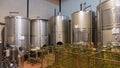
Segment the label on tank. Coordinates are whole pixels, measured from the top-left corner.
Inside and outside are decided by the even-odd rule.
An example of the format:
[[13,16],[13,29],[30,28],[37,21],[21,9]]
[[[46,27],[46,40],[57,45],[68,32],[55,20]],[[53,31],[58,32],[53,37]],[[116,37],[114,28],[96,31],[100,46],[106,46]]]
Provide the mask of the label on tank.
[[113,28],[112,30],[112,34],[120,34],[120,29],[118,28]]
[[10,51],[8,50],[6,50],[6,56],[9,57],[10,55]]
[[26,38],[23,36],[19,36],[17,37],[21,40],[24,40]]

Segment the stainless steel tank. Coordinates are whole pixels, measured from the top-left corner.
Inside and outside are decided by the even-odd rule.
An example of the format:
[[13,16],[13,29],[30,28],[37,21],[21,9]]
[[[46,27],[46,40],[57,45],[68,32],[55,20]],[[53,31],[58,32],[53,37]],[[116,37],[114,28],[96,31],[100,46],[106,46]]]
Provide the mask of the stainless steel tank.
[[0,34],[1,34],[0,38],[1,36],[0,45],[0,51],[1,49],[0,54],[0,65],[1,67],[1,62],[3,58],[3,54],[4,50],[3,51],[4,47],[4,25],[6,24],[0,24],[1,29],[1,33]]
[[35,19],[31,20],[31,45],[33,46],[30,46],[34,48],[38,47],[40,47],[38,48],[45,46],[43,45],[48,45],[48,20],[44,19]]
[[53,45],[60,44],[66,44],[70,43],[71,40],[69,39],[71,39],[70,32],[71,34],[70,29],[70,25],[69,18],[60,14],[57,15],[50,18],[49,28],[50,28],[49,32],[50,36],[50,45],[51,45],[55,44]]
[[5,17],[5,23],[6,21],[5,30],[5,39],[4,43],[5,41],[4,45],[7,46],[5,45],[10,45],[12,47],[22,47],[22,49],[28,49],[30,44],[30,21],[26,18],[19,16],[9,16]]
[[[72,43],[75,44],[79,44],[88,45],[88,43],[93,43],[93,39],[92,36],[93,32],[92,34],[93,30],[95,30],[94,26],[93,25],[95,24],[94,19],[95,17],[93,12],[91,11],[86,11],[80,10],[82,11],[78,11],[72,14],[72,36],[71,34],[72,38]],[[95,38],[95,35],[94,36]]]
[[120,46],[120,42],[119,44],[120,40],[120,0],[107,0],[98,5],[97,10],[98,23],[97,26],[98,26],[97,30],[98,36],[98,40],[97,41],[98,45],[104,45],[102,46],[106,45],[104,46],[109,45],[116,46]]
[[5,24],[6,22],[5,27],[5,35],[4,44],[5,50],[4,50],[6,55],[4,56],[6,57],[3,61],[2,67],[3,66],[5,68],[23,68],[24,58],[25,52],[26,54],[30,47],[30,21],[28,19],[21,16],[8,16],[6,17],[5,18]]
[[0,65],[1,67],[1,62],[3,58],[2,55],[3,49],[3,45],[1,40],[0,42],[0,51],[1,49],[0,54]]

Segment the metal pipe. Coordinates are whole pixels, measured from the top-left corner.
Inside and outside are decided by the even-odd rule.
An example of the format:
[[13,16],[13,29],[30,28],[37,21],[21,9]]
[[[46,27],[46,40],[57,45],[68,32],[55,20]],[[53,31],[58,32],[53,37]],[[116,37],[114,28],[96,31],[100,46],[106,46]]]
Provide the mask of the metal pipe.
[[59,12],[61,12],[61,0],[59,0]]
[[83,5],[81,3],[80,5],[80,11],[84,10],[83,9]]
[[56,9],[54,9],[54,23],[55,21],[54,26],[54,46],[56,46]]
[[29,18],[29,0],[27,0],[27,18]]
[[100,5],[102,1],[100,0]]
[[90,10],[92,10],[91,7],[93,6],[90,5],[84,8],[85,12],[86,10],[86,9],[90,8]]

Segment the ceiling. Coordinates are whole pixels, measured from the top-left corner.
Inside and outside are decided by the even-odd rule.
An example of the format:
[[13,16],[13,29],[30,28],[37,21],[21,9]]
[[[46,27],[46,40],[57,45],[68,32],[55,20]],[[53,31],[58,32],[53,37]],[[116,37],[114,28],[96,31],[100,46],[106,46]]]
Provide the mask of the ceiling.
[[59,0],[46,0],[56,5],[59,5]]

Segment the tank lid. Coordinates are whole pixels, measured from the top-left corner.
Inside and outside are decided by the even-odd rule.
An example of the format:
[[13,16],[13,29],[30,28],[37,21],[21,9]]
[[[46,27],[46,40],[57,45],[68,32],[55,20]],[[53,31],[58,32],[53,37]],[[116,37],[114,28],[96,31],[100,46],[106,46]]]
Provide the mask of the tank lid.
[[8,18],[16,18],[25,19],[29,19],[21,16],[6,16],[5,19]]
[[31,19],[31,21],[40,20],[44,21],[48,21],[48,19]]
[[80,13],[88,13],[93,11],[77,11],[71,14]]
[[49,18],[59,17],[63,17],[70,18],[68,16],[62,15],[61,11],[60,13],[59,11],[56,16],[52,16]]
[[100,1],[99,5],[96,7],[98,7],[105,3],[109,1],[119,1],[117,0],[106,0],[104,1]]
[[36,19],[31,19],[31,21],[41,20],[44,21],[48,21],[48,19],[41,19],[40,16],[37,16]]

